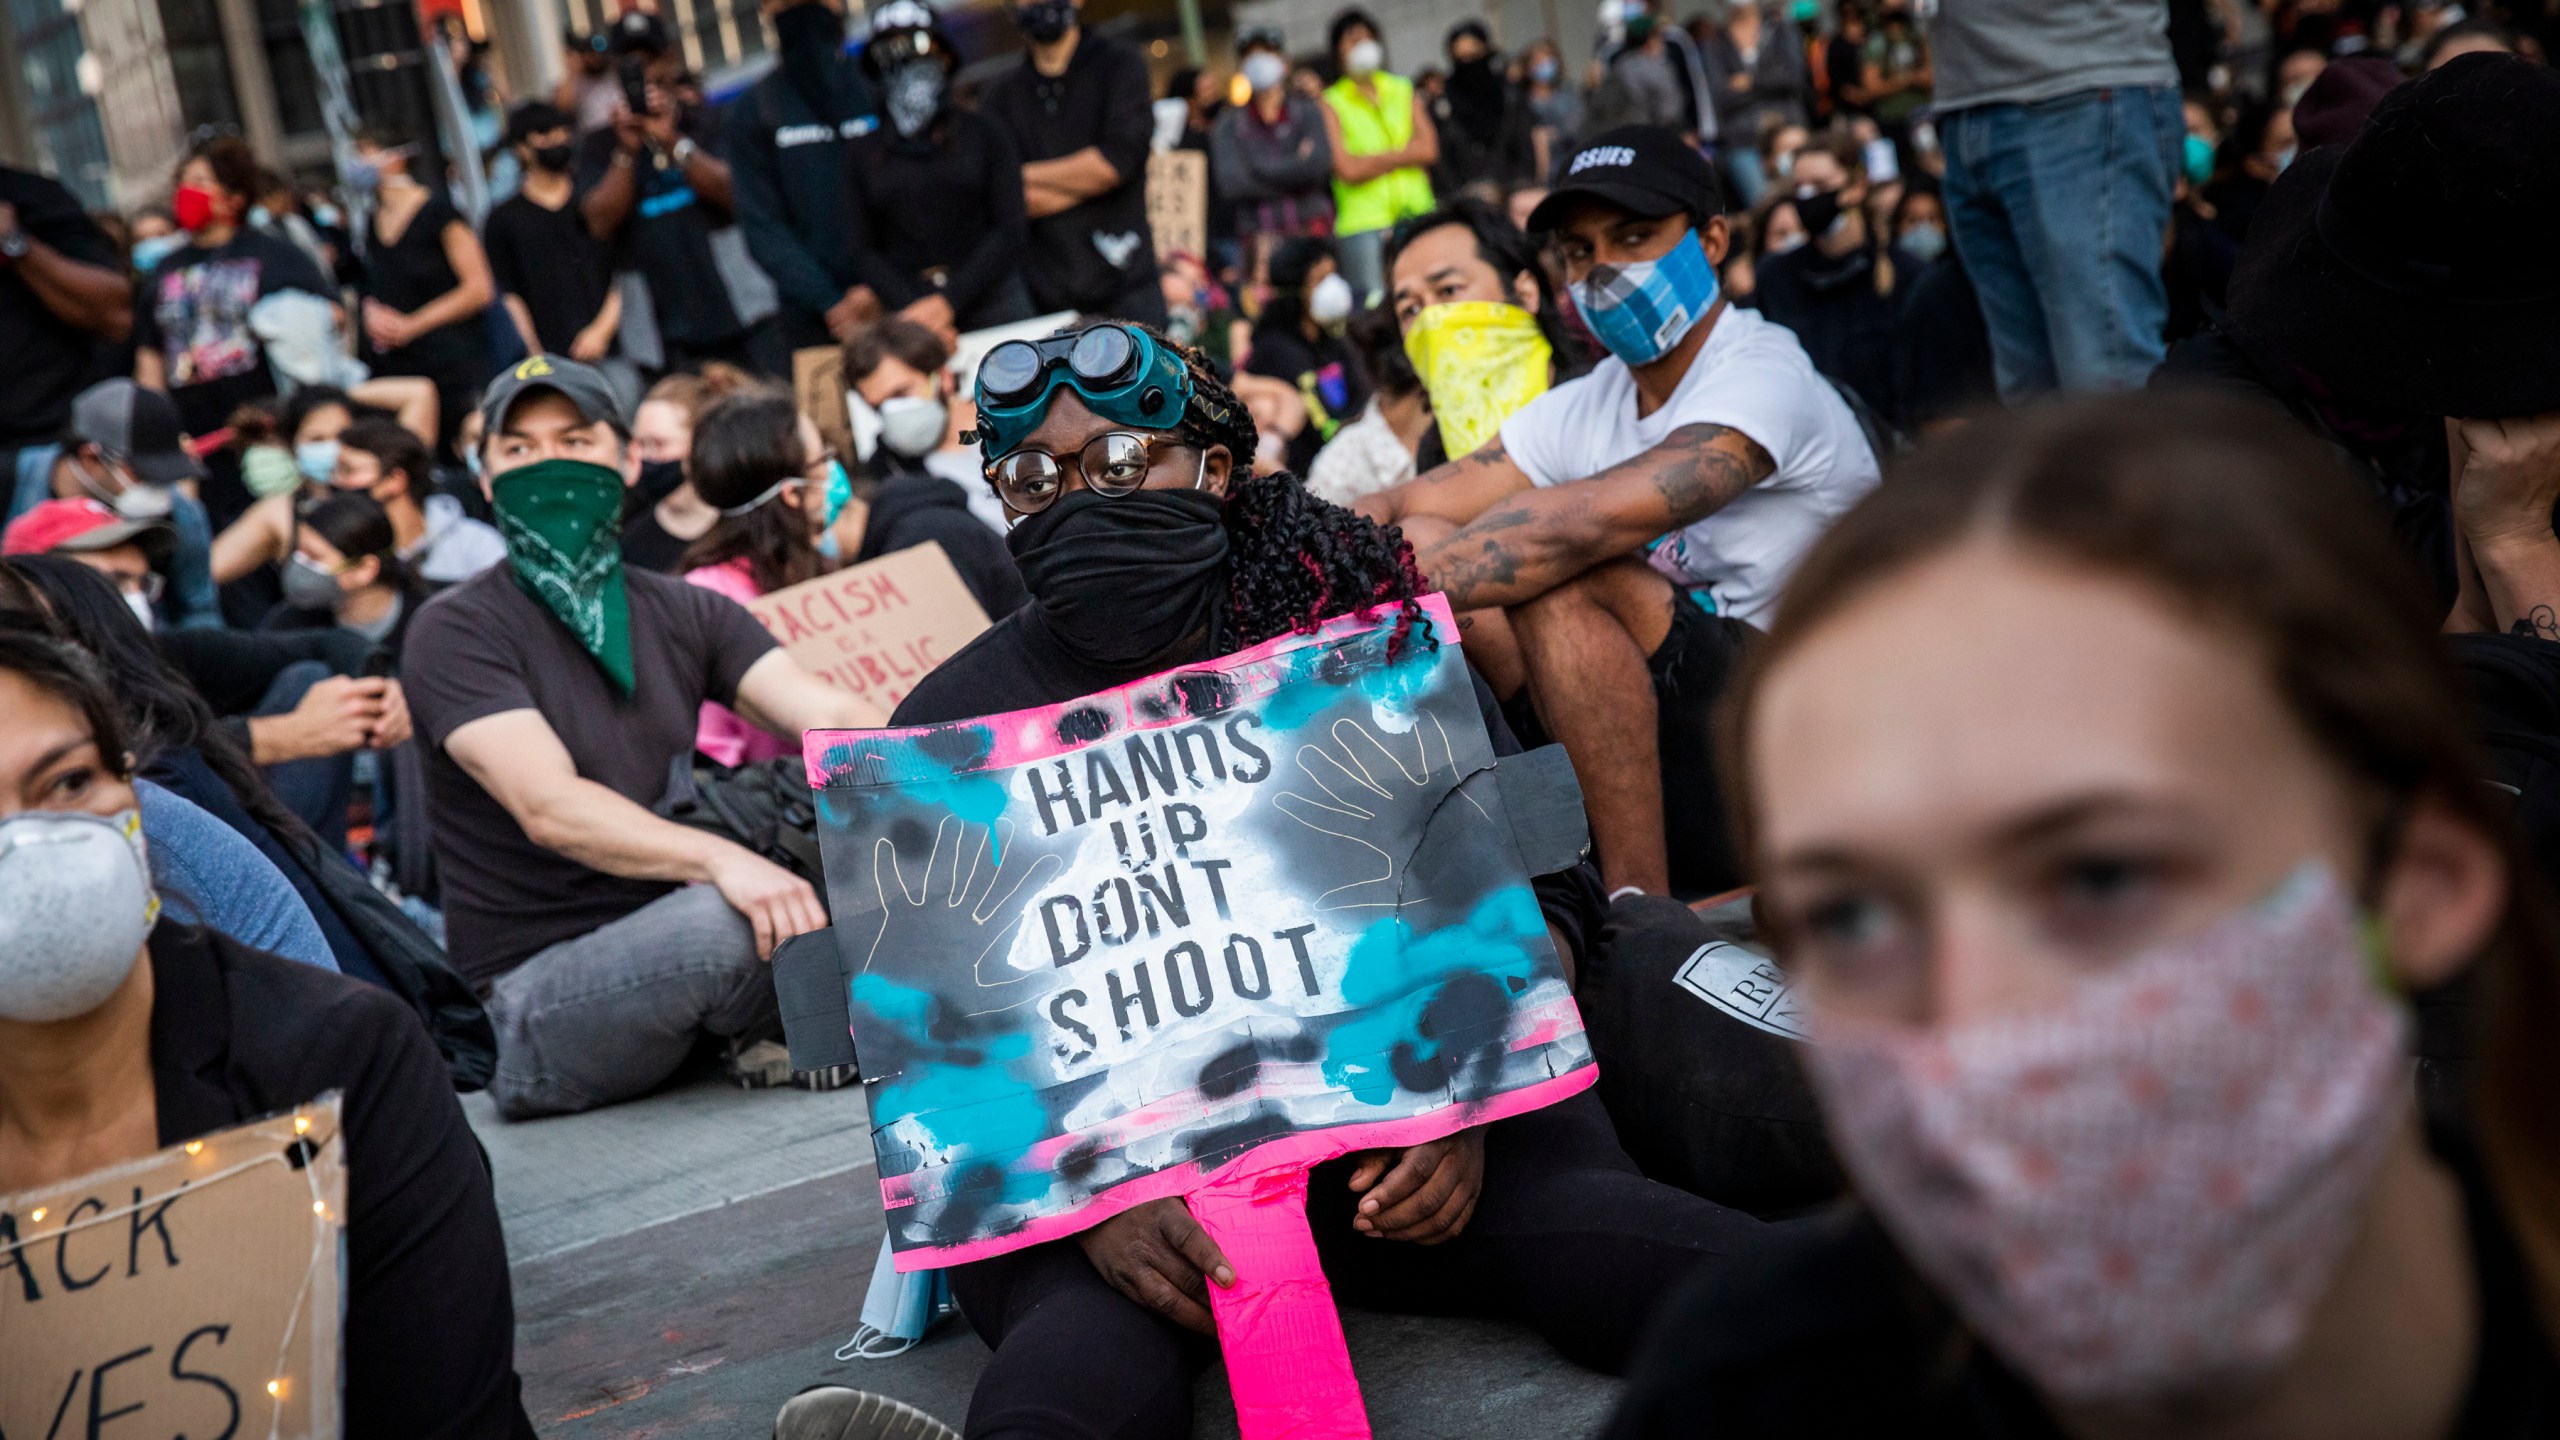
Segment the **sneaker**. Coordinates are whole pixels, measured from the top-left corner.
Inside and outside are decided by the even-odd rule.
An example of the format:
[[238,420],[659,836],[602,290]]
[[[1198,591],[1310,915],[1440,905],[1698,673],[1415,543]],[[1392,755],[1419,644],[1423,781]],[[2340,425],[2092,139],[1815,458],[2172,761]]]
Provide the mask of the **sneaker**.
[[789,1082],[799,1089],[815,1092],[831,1092],[861,1083],[858,1065],[848,1063],[828,1066],[813,1070],[794,1070]]
[[776,1417],[774,1440],[960,1440],[960,1432],[916,1408],[879,1394],[828,1384],[805,1390],[785,1403]]
[[793,1074],[788,1048],[780,1042],[767,1039],[743,1045],[731,1042],[726,1059],[727,1074],[740,1086],[749,1090],[775,1088],[789,1084]]

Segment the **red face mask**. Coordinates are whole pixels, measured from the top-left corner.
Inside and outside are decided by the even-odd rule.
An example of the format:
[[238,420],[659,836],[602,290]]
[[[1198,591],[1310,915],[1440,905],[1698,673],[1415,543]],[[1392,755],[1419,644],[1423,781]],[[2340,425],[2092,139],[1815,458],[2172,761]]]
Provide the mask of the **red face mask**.
[[175,223],[183,230],[190,233],[200,230],[213,220],[214,195],[210,190],[199,186],[181,185],[174,191],[172,202],[172,213]]

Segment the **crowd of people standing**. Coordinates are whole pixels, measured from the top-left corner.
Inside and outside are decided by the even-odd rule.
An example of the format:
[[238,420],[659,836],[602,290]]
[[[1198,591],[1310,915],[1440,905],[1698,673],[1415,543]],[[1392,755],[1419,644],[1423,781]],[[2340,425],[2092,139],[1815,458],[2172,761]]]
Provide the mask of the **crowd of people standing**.
[[[935,545],[991,625],[900,698],[899,726],[1054,704],[1361,612],[1445,596],[1496,753],[1558,745],[1580,785],[1591,848],[1535,888],[1603,1070],[1572,1102],[1314,1171],[1309,1218],[1332,1284],[1360,1304],[1513,1320],[1629,1384],[1608,1434],[1933,1433],[2560,1435],[2560,1087],[2543,1071],[2560,1015],[2560,777],[2560,288],[2560,77],[2541,62],[2551,14],[2410,2],[1734,0],[1676,20],[1658,0],[1610,0],[1588,65],[1460,19],[1432,57],[1391,56],[1380,17],[1347,7],[1318,35],[1238,32],[1232,71],[1169,75],[1069,0],[1011,0],[1019,60],[975,66],[929,4],[783,0],[771,72],[715,105],[652,10],[576,38],[560,91],[508,107],[484,157],[369,128],[334,190],[303,192],[231,136],[192,145],[161,209],[99,225],[43,176],[0,170],[0,1195],[125,1160],[333,1087],[350,1096],[346,1404],[350,1434],[525,1435],[498,1212],[454,1093],[484,1088],[508,1121],[642,1097],[707,1056],[750,1089],[853,1081],[791,1064],[771,961],[829,918],[808,848],[802,734],[881,721],[787,650],[748,606],[850,566]],[[951,1272],[991,1358],[963,1424],[969,1436],[1187,1436],[1211,1293],[1234,1268],[1177,1200]],[[1684,966],[1727,939],[1774,959],[1785,1023],[1701,1002]],[[783,1407],[789,1440],[958,1432],[832,1386]],[[1199,151],[1200,248],[1160,243],[1147,205],[1152,157]],[[990,392],[972,334],[1045,317],[1028,388]],[[1160,365],[1145,415],[1074,364],[1072,336]],[[812,414],[789,382],[807,351],[832,351],[847,411]],[[443,167],[504,157],[508,194],[474,218]],[[707,789],[783,817],[752,832],[693,803]]]

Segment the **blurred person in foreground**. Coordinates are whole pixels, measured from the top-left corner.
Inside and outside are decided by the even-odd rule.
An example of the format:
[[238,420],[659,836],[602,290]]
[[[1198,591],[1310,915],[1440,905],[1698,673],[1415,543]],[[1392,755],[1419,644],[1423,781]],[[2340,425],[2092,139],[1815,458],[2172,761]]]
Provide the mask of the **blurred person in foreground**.
[[1675,134],[1655,127],[1627,127],[1592,137],[1531,221],[1563,266],[1578,312],[1610,354],[1589,374],[1529,398],[1470,453],[1354,507],[1414,539],[1421,570],[1460,612],[1475,612],[1469,657],[1515,705],[1512,719],[1565,745],[1583,789],[1602,877],[1611,894],[1714,894],[1743,882],[1726,837],[1685,817],[1718,812],[1711,715],[1731,666],[1776,606],[1788,572],[1822,530],[1877,483],[1877,460],[1855,414],[1785,329],[1724,302],[1714,270],[1730,243],[1722,193],[1711,166]]
[[405,665],[421,735],[451,951],[466,976],[486,988],[499,1051],[490,1094],[507,1119],[582,1110],[632,1097],[665,1080],[705,1034],[727,1040],[740,1076],[761,1074],[750,1051],[778,1040],[779,1020],[767,960],[778,942],[825,924],[824,908],[807,882],[738,845],[651,814],[676,760],[691,753],[702,702],[714,699],[778,736],[865,723],[861,703],[808,673],[734,600],[623,562],[618,539],[625,498],[628,423],[603,376],[574,362],[535,356],[500,374],[484,399],[483,482],[507,540],[508,561],[436,596],[410,624]]
[[2507,55],[2469,55],[2381,97],[2360,125],[2315,103],[2353,78],[2347,64],[2331,65],[2299,105],[2307,135],[2354,142],[2320,144],[2283,171],[2260,206],[2230,283],[2230,312],[2218,328],[2180,344],[2153,383],[2211,385],[2273,403],[2340,448],[2366,477],[2448,612],[2448,629],[2521,631],[2560,641],[2560,547],[2551,523],[2560,492],[2560,290],[2554,290],[2544,240],[2560,231],[2560,75]]
[[149,1156],[156,1151],[341,1091],[348,1179],[343,1250],[342,1407],[350,1434],[531,1440],[515,1370],[511,1283],[490,1177],[433,1043],[399,1001],[368,984],[275,956],[164,912],[138,814],[133,755],[150,742],[132,730],[96,658],[15,618],[0,627],[0,1058],[0,1192],[20,1193]]
[[2560,1308],[2560,1090],[2547,1041],[2560,1014],[2548,901],[2518,860],[2503,797],[2483,784],[2425,590],[2324,448],[2236,405],[2135,397],[1983,421],[1902,470],[1809,553],[1736,703],[1737,820],[1763,883],[1758,899],[1814,1042],[1802,1052],[1859,1199],[1692,1283],[1655,1332],[1609,1436],[1687,1436],[1708,1408],[1735,1434],[2511,1436],[2545,1435],[2560,1374],[2544,1319]]

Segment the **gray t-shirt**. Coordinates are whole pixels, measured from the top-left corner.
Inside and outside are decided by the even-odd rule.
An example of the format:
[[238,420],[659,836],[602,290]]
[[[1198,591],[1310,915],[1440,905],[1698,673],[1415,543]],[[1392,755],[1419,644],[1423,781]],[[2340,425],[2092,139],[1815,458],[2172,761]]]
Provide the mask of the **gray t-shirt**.
[[2034,103],[2097,88],[2175,86],[2178,78],[2167,35],[2167,0],[1938,0],[1923,6],[1934,68],[1935,107],[1942,112],[1996,103]]

